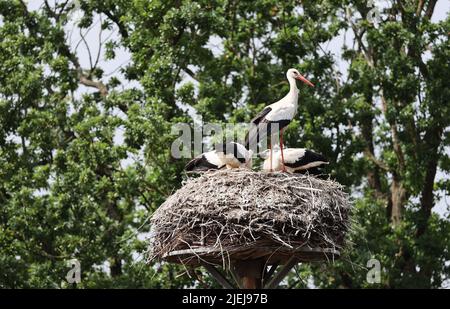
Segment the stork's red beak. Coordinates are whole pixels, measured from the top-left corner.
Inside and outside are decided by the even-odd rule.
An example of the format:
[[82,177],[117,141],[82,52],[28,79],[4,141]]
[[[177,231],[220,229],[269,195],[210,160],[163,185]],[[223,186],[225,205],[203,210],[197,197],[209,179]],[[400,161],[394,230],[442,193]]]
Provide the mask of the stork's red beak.
[[314,84],[312,83],[303,76],[299,74],[299,75],[295,77],[297,79],[312,87],[314,87]]

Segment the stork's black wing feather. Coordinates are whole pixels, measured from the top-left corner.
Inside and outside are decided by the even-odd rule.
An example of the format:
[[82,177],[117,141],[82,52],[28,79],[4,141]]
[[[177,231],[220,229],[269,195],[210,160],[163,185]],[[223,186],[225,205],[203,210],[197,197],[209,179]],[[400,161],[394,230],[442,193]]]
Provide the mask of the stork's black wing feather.
[[251,144],[252,145],[258,140],[264,136],[259,136],[257,135],[261,135],[259,128],[259,124],[263,123],[266,115],[270,113],[273,109],[270,107],[266,107],[254,117],[251,121],[251,126],[248,131],[245,138],[245,146],[248,150],[249,149]]
[[251,121],[251,123],[255,124],[255,125],[259,124],[266,115],[272,111],[272,108],[270,107],[266,107],[254,117]]
[[312,167],[314,168],[310,168],[303,170],[298,170],[294,172],[296,174],[311,175],[317,178],[318,178],[326,180],[328,177],[329,179],[329,174],[324,173],[324,172],[321,168],[317,167]]
[[314,152],[310,150],[306,150],[304,155],[293,162],[286,162],[285,160],[285,164],[287,167],[296,168],[315,162],[328,162],[328,160],[322,155]]
[[305,174],[314,175],[318,175],[322,174],[321,170],[317,167],[313,167],[308,169],[302,170],[297,170],[293,172],[296,174]]
[[225,143],[218,145],[216,145],[216,151],[221,152],[222,152],[227,155],[232,154],[239,162],[244,163],[245,163],[246,159],[245,153],[240,152],[239,149],[238,145],[234,142],[228,142],[230,143]]
[[185,169],[187,171],[198,171],[214,169],[219,169],[219,166],[216,165],[209,162],[204,155],[202,155],[193,159],[186,164]]

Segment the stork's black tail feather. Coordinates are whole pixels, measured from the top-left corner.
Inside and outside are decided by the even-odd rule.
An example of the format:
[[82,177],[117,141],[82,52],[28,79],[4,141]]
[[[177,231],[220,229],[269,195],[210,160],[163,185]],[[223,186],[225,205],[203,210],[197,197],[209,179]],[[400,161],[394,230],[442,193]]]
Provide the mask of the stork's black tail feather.
[[256,152],[257,145],[261,137],[260,138],[257,126],[251,126],[245,137],[245,143],[244,145],[247,150],[250,150],[251,148]]
[[308,161],[309,162],[315,162],[313,161],[321,162],[325,162],[325,164],[329,163],[329,161],[323,155],[310,150],[306,150],[304,159]]
[[272,128],[273,124],[269,122],[265,121],[264,121],[257,125],[252,124],[246,135],[245,140],[245,145],[244,145],[247,150],[252,150],[253,152],[257,152],[258,144],[269,135],[272,133]]
[[276,121],[269,121],[264,118],[258,125],[252,124],[246,136],[245,141],[245,146],[247,149],[251,149],[255,152],[257,152],[257,145],[267,137],[273,134],[279,134],[280,130],[286,127],[292,120],[284,119]]

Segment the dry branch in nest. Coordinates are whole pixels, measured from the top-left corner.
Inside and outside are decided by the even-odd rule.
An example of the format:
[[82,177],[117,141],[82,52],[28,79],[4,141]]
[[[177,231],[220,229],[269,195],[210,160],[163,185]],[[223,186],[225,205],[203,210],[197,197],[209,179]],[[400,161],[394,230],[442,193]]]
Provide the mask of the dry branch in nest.
[[158,259],[169,260],[183,256],[183,263],[194,264],[204,262],[226,265],[233,259],[252,259],[265,257],[276,262],[300,252],[310,252],[308,256],[311,260],[320,259],[313,254],[318,253],[323,257],[323,252],[337,253],[343,247],[345,236],[349,228],[350,202],[341,185],[335,181],[319,179],[309,175],[295,175],[284,173],[268,173],[237,169],[204,172],[198,177],[188,178],[184,185],[164,202],[156,211],[151,219],[151,234],[149,260]]

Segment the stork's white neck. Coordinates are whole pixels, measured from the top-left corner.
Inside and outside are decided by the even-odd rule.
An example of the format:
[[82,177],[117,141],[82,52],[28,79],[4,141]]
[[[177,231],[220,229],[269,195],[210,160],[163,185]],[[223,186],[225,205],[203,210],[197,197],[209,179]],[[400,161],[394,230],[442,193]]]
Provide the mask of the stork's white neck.
[[296,84],[296,80],[293,77],[289,76],[288,75],[288,79],[290,86],[290,90],[286,97],[288,103],[293,105],[295,110],[294,113],[295,114],[297,109],[298,103],[298,97],[299,91]]
[[290,85],[290,93],[294,94],[292,95],[297,95],[299,91],[297,87],[296,80],[292,76],[288,76],[288,81]]

